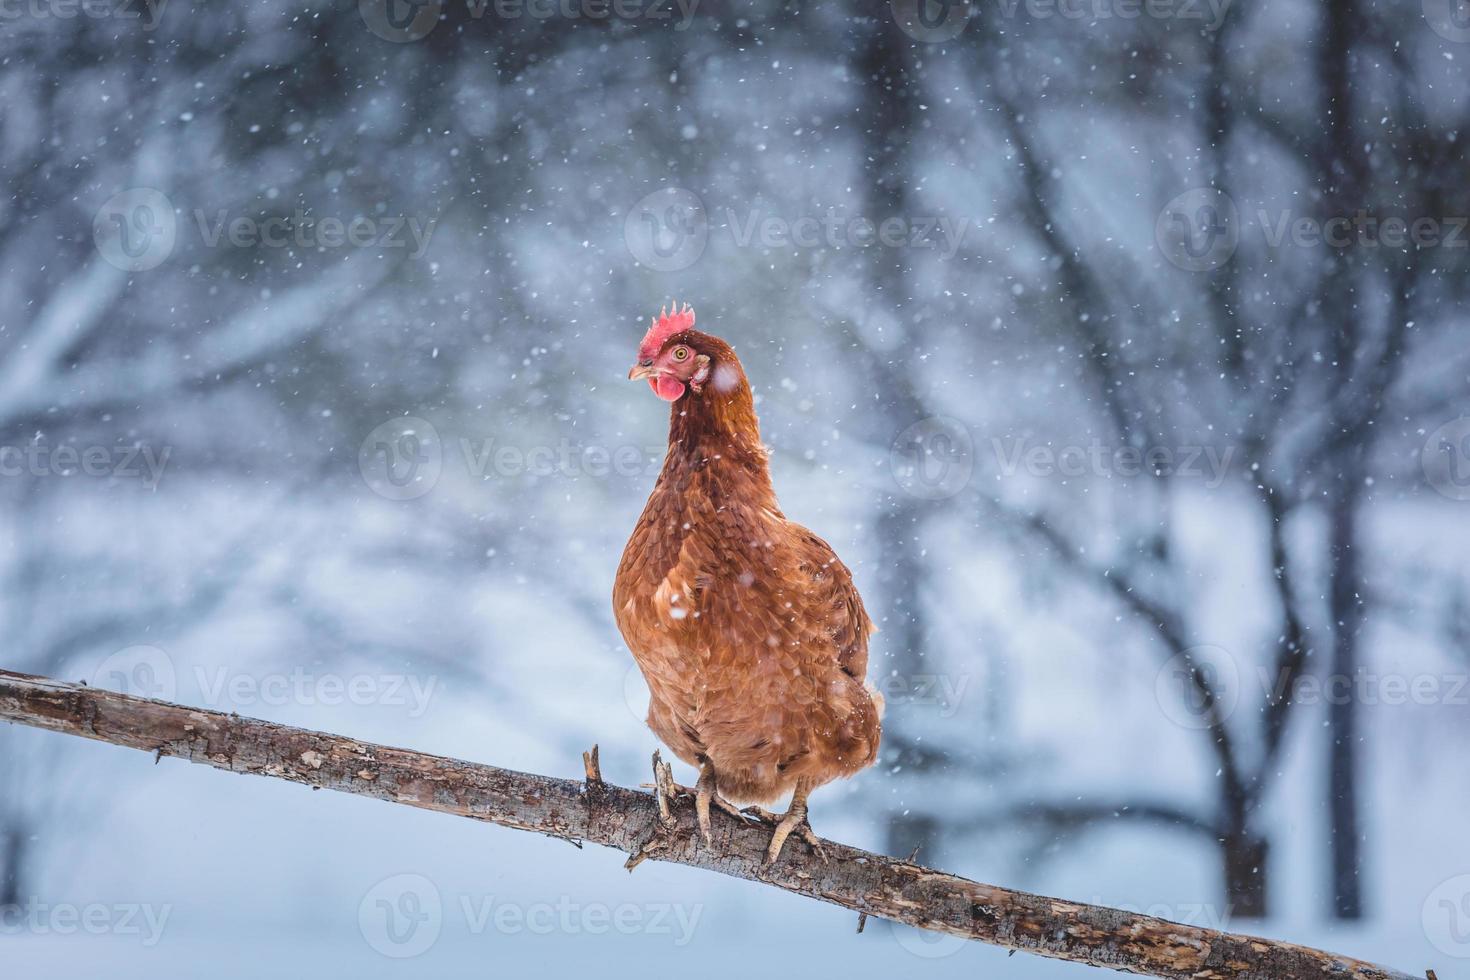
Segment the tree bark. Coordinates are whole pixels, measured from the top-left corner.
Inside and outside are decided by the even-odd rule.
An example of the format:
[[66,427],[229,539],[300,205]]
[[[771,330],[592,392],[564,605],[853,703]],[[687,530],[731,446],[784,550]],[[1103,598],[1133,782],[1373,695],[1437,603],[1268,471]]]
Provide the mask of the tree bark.
[[873,916],[1040,955],[1175,980],[1410,980],[1407,974],[1309,948],[1178,924],[1116,909],[1047,898],[971,881],[908,862],[825,841],[826,860],[794,837],[775,866],[762,864],[770,830],[715,812],[715,847],[707,847],[696,830],[692,802],[622,788],[602,782],[593,752],[587,759],[587,779],[580,782],[515,772],[212,711],[191,708],[0,670],[0,719],[179,758],[234,772],[268,776],[616,848],[634,855],[630,866],[645,858],[680,863],[762,883]]

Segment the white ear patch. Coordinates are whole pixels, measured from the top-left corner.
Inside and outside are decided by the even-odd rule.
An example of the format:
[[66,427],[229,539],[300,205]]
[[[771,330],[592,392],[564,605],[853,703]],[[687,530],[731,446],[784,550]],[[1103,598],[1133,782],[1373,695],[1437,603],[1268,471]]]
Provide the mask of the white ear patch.
[[695,372],[689,380],[692,387],[693,387],[697,393],[708,380],[711,372],[711,362],[709,356],[700,354],[696,360],[698,366]]
[[712,382],[714,388],[721,392],[728,392],[738,384],[738,372],[732,367],[723,363],[716,365],[713,371]]

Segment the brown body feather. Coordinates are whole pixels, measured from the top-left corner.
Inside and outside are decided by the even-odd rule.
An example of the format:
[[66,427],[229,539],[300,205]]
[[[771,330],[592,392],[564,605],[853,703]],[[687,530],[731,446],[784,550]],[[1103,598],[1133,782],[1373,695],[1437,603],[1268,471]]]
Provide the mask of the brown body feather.
[[717,338],[688,329],[672,339],[713,357],[712,381],[672,402],[668,455],[663,470],[622,556],[612,596],[617,623],[652,692],[647,723],[672,752],[691,765],[714,764],[720,793],[732,801],[768,803],[791,791],[799,779],[812,788],[872,765],[879,745],[881,700],[865,683],[868,638],[873,629],[848,569],[820,537],[783,517],[772,488],[749,385],[732,349]]

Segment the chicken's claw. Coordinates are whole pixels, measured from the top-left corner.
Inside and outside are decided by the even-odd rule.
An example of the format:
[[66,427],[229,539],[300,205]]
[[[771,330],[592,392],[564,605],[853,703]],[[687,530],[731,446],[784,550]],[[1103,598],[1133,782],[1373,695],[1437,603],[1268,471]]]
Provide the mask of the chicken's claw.
[[757,805],[752,805],[742,808],[741,813],[755,822],[767,824],[773,827],[780,822],[781,816]]
[[[810,788],[799,783],[789,808],[776,824],[765,858],[765,865],[770,866],[778,860],[786,840],[794,831],[810,846],[823,864],[827,862],[828,856],[821,839],[816,836],[808,821],[806,796]],[[759,811],[762,817],[774,818],[774,814]]]
[[[695,787],[691,788],[673,781],[671,768],[655,752],[654,765],[655,783],[643,785],[653,789],[660,808],[660,819],[666,831],[672,831],[675,821],[669,806],[670,801],[688,798],[694,799],[698,828],[706,846],[713,846],[711,807],[717,808],[745,824],[751,823],[752,815],[724,799],[717,791],[716,775],[712,764],[706,761],[702,767],[699,779]],[[766,818],[774,825],[775,819],[766,813]]]
[[822,841],[813,831],[805,814],[792,811],[787,813],[776,826],[764,862],[767,866],[772,865],[778,860],[786,840],[794,832],[812,848],[817,857],[825,864],[828,860],[828,855]]

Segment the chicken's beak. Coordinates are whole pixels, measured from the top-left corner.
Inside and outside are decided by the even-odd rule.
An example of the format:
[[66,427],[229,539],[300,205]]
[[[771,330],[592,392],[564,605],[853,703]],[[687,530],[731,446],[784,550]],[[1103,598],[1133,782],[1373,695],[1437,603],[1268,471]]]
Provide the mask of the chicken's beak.
[[630,370],[628,374],[629,380],[636,380],[648,378],[655,376],[658,373],[652,365],[635,364]]

